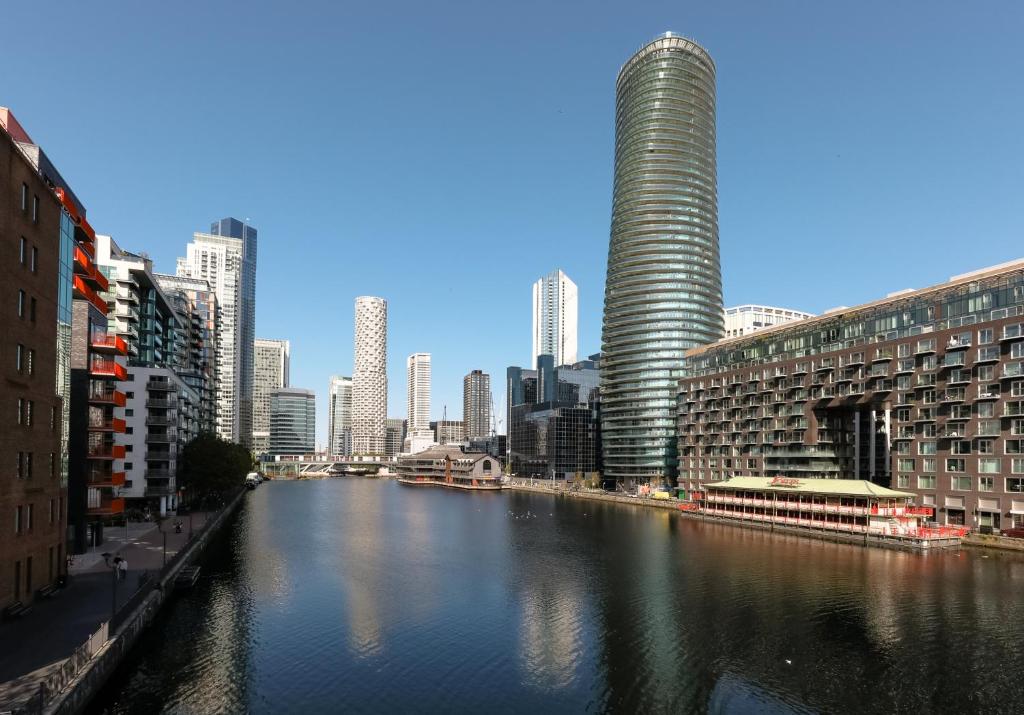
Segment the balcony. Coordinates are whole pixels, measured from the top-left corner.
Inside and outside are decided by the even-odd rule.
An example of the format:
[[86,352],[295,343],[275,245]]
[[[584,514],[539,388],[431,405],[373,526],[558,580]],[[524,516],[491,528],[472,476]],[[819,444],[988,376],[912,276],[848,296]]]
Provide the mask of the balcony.
[[104,387],[97,387],[95,386],[90,388],[88,399],[90,403],[99,404],[110,404],[122,407],[126,405],[126,394],[122,392]]
[[1024,362],[1008,363],[1004,365],[1001,375],[1001,379],[1019,378],[1024,376]]
[[1000,350],[998,346],[992,346],[979,348],[975,361],[976,364],[994,362],[998,362],[1000,358]]
[[95,352],[116,354],[127,355],[128,351],[127,343],[120,337],[113,335],[107,334],[105,335],[94,335],[90,341],[90,348]]
[[152,391],[157,391],[176,392],[178,388],[176,385],[168,380],[159,380],[151,378],[147,383],[147,390]]
[[171,460],[172,456],[172,452],[167,447],[162,449],[148,449],[146,455],[146,461],[152,461],[167,462]]
[[950,428],[948,427],[939,433],[939,438],[944,439],[962,439],[966,438],[966,430],[964,429]]
[[177,424],[177,420],[166,416],[149,416],[145,421],[146,426],[172,426]]
[[147,444],[171,444],[177,442],[177,436],[175,432],[170,432],[162,434],[147,433],[145,436],[145,440]]
[[100,291],[106,291],[109,286],[107,279],[98,269],[91,256],[79,246],[76,245],[74,249],[74,273],[81,276],[86,283]]
[[90,374],[97,377],[110,378],[121,381],[127,380],[127,371],[125,367],[119,364],[113,359],[94,355],[91,359],[90,364]]
[[900,374],[913,373],[915,370],[915,361],[911,357],[906,359],[900,359],[897,364],[896,374]]
[[100,470],[91,470],[87,480],[88,486],[94,488],[110,488],[123,486],[125,482],[125,472],[122,471],[106,473]]
[[961,389],[950,390],[946,390],[941,396],[940,402],[947,403],[963,402],[966,396],[965,390]]
[[966,349],[970,347],[971,343],[970,339],[965,340],[954,336],[949,339],[946,344],[946,350],[955,350]]
[[1003,417],[1020,417],[1024,416],[1024,402],[1012,402],[1004,404]]
[[88,430],[96,432],[103,432],[124,433],[126,429],[126,422],[124,419],[114,418],[109,419],[101,418],[90,418],[88,421]]
[[159,497],[172,496],[175,494],[175,490],[170,484],[147,484],[144,492],[146,497]]
[[1024,323],[1020,324],[1004,326],[1002,333],[1000,337],[1000,341],[1009,341],[1013,340],[1024,339]]
[[999,398],[999,392],[981,388],[979,388],[977,395],[977,400],[994,400]]
[[[152,399],[146,399],[145,404],[146,408],[163,409],[175,409],[177,406],[177,400],[169,400],[161,398],[156,398]],[[699,409],[694,411],[698,413],[704,411]]]
[[86,513],[91,516],[111,516],[123,513],[125,510],[125,498],[109,498],[107,499],[101,499],[94,503],[91,499]]
[[876,352],[873,362],[880,362],[889,361],[894,358],[894,351],[890,348],[878,348]]
[[96,292],[93,288],[88,285],[81,275],[73,275],[73,293],[75,298],[87,300],[103,315],[107,315],[107,304]]
[[90,459],[108,460],[119,459],[124,459],[126,452],[124,445],[118,445],[103,444],[99,445],[89,445],[86,456]]

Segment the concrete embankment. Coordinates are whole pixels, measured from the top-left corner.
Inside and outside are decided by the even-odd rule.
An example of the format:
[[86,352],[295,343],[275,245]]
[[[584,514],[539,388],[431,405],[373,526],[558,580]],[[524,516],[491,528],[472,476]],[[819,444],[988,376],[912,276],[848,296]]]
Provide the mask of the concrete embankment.
[[132,648],[163,606],[173,597],[174,581],[179,573],[198,559],[212,540],[217,537],[224,525],[240,504],[247,492],[242,489],[184,550],[181,557],[162,574],[159,580],[149,587],[150,591],[126,618],[80,673],[55,697],[47,704],[43,711],[48,715],[70,715],[82,712],[123,662]]

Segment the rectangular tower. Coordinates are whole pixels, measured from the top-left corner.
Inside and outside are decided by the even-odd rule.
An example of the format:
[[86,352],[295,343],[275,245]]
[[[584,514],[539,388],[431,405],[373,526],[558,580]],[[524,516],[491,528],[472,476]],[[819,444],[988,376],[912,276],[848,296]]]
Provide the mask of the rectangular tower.
[[578,305],[577,286],[559,269],[536,281],[533,287],[533,336],[532,361],[535,369],[538,356],[542,354],[553,355],[556,366],[576,362],[578,335],[577,327],[578,315]]
[[266,339],[256,339],[254,343],[253,415],[253,451],[258,455],[267,451],[269,447],[270,427],[270,395],[274,390],[289,387],[290,353],[290,344],[288,340]]
[[352,377],[332,376],[329,383],[329,402],[328,407],[329,417],[327,450],[330,455],[348,455],[352,453]]
[[491,427],[491,399],[490,376],[480,370],[473,370],[463,378],[463,417],[466,439],[472,440],[486,437],[490,435]]

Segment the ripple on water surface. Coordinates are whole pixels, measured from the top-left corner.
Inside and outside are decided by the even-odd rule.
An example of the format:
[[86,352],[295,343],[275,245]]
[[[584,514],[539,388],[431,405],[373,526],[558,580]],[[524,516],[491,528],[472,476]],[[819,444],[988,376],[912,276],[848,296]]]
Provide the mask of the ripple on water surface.
[[200,585],[167,609],[91,709],[100,713],[597,711],[764,712],[1019,711],[1024,705],[1019,675],[1024,669],[1024,557],[1015,554],[945,553],[923,555],[823,542],[689,520],[674,513],[521,493],[475,494],[403,487],[391,481],[351,479],[314,482],[269,482],[248,495],[234,522],[207,554]]

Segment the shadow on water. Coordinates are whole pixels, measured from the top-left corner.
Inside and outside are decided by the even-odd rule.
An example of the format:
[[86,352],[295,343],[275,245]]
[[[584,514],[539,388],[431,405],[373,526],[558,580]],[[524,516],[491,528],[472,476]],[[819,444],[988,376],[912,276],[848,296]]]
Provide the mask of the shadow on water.
[[811,540],[690,520],[671,512],[521,493],[473,494],[407,487],[383,480],[341,480],[269,483],[252,493],[224,535],[209,549],[200,586],[167,609],[92,708],[97,712],[548,712],[553,711],[773,713],[1012,710],[1024,707],[1024,648],[1024,556],[960,551],[924,555]]

